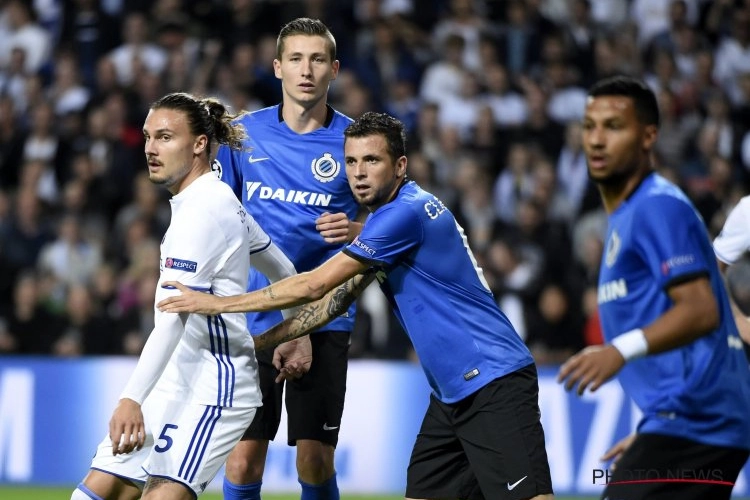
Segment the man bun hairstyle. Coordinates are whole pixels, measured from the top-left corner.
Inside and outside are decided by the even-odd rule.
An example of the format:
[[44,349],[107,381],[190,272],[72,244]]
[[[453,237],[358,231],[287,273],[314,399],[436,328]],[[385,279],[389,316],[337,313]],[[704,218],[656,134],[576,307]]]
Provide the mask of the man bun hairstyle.
[[248,137],[243,126],[234,121],[247,112],[235,114],[231,113],[222,102],[215,98],[209,97],[201,99],[191,94],[182,92],[177,92],[165,95],[151,105],[151,109],[171,109],[183,112],[187,116],[188,126],[191,133],[196,136],[205,135],[209,138],[207,152],[210,158],[210,147],[213,142],[226,145],[233,149],[243,149],[243,140]]

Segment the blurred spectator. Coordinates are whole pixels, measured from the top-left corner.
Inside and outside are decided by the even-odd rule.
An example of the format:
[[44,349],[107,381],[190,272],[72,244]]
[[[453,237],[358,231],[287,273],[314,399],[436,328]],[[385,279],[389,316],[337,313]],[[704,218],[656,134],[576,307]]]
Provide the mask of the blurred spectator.
[[58,235],[56,239],[46,244],[41,250],[37,263],[37,267],[41,273],[51,276],[55,283],[55,296],[62,302],[65,295],[73,285],[89,285],[94,274],[101,261],[101,251],[97,245],[86,238],[83,233],[80,221],[75,214],[64,214],[58,222]]
[[534,180],[532,172],[534,159],[534,154],[529,145],[521,142],[514,142],[509,148],[505,165],[496,180],[494,186],[493,196],[495,211],[499,219],[506,223],[511,224],[515,222],[518,215],[518,207],[521,200],[530,197],[534,190],[533,184]]
[[486,90],[481,97],[481,101],[492,108],[494,121],[501,127],[512,127],[522,125],[528,118],[528,106],[523,96],[512,88],[506,68],[502,64],[496,63],[484,68],[482,73]]
[[23,147],[23,161],[27,164],[32,163],[40,165],[43,172],[41,183],[37,186],[39,195],[47,202],[54,204],[57,200],[59,193],[59,189],[56,183],[66,177],[67,168],[71,153],[70,146],[60,135],[55,128],[56,121],[52,104],[46,100],[35,105],[31,110],[31,126],[25,139]]
[[113,319],[109,317],[100,310],[99,303],[94,300],[88,287],[77,283],[69,288],[66,302],[64,327],[62,336],[55,346],[56,350],[59,355],[75,356],[84,354],[89,355],[114,355],[123,353],[123,340],[120,333],[120,329]]
[[6,0],[0,15],[5,22],[6,32],[0,31],[0,39],[4,40],[0,45],[0,67],[6,67],[10,61],[13,50],[17,48],[23,51],[24,66],[26,73],[32,74],[42,70],[49,61],[51,54],[51,34],[35,21],[35,13],[31,7],[31,3],[23,0]]
[[492,187],[489,174],[474,158],[466,155],[457,166],[457,171],[454,178],[453,186],[456,191],[456,205],[451,208],[456,220],[465,231],[469,244],[474,251],[481,253],[488,247],[491,239],[496,218],[492,200]]
[[587,164],[583,152],[581,136],[581,121],[571,121],[566,124],[565,131],[565,142],[556,163],[557,178],[564,194],[571,204],[571,208],[576,216],[586,209],[583,202],[588,190],[593,189],[593,185],[589,180]]
[[473,127],[470,132],[467,144],[467,148],[484,166],[487,172],[491,176],[485,180],[489,183],[494,180],[498,172],[503,166],[501,160],[506,156],[504,134],[500,127],[496,123],[495,116],[493,110],[489,105],[480,103],[476,120]]
[[659,155],[663,164],[674,169],[682,168],[690,153],[699,128],[701,119],[697,113],[681,113],[680,104],[672,90],[662,89],[655,92],[657,97],[660,113],[660,125],[659,138],[654,147],[655,152]]
[[465,39],[459,35],[452,34],[447,36],[444,41],[438,59],[430,63],[426,68],[422,80],[419,94],[422,101],[437,104],[449,96],[459,96],[464,80],[465,68],[463,64],[463,53],[465,45]]
[[82,112],[87,105],[90,99],[90,91],[82,83],[78,69],[79,63],[75,54],[67,52],[61,52],[55,59],[53,65],[53,79],[47,90],[47,96],[51,101],[56,117],[62,117],[68,114]]
[[150,272],[144,272],[135,283],[135,290],[134,303],[124,311],[119,321],[119,326],[123,333],[121,350],[127,355],[139,355],[154,326],[154,317],[153,310],[154,298],[159,276],[157,269]]
[[48,225],[41,203],[34,189],[24,188],[15,194],[10,220],[2,226],[2,233],[1,237],[4,241],[5,258],[12,269],[22,270],[35,267],[40,252],[44,245],[54,238],[54,233]]
[[541,291],[536,307],[528,308],[526,320],[528,331],[527,343],[537,364],[560,364],[584,346],[582,313],[577,306],[578,302],[572,296],[572,292],[555,282],[545,285]]
[[102,9],[100,0],[64,0],[64,17],[61,38],[62,49],[73,52],[78,58],[82,83],[93,91],[97,85],[97,67],[103,56],[120,44],[120,32],[119,19],[110,15]]
[[7,97],[10,99],[15,113],[25,113],[28,107],[27,87],[30,81],[30,77],[25,68],[25,52],[21,49],[17,47],[11,49],[10,60],[6,66],[0,66],[0,96]]
[[[632,23],[638,27],[638,43],[644,50],[649,46],[657,35],[669,30],[671,22],[680,17],[683,10],[685,22],[693,23],[697,20],[698,12],[698,0],[632,0],[630,15]],[[676,6],[672,4],[681,4]]]
[[461,55],[461,62],[463,67],[470,71],[481,71],[480,42],[482,35],[490,31],[491,27],[481,9],[485,2],[481,2],[473,0],[448,0],[446,13],[436,24],[432,30],[435,51],[439,52],[450,36],[459,36],[464,42]]
[[60,318],[51,313],[40,304],[40,293],[38,280],[33,271],[28,271],[21,274],[16,281],[14,289],[12,308],[6,312],[5,322],[8,335],[12,338],[12,342],[6,342],[6,346],[11,350],[20,354],[26,354],[49,355],[54,354],[55,344],[62,335],[61,323]]
[[538,294],[539,287],[543,280],[542,273],[542,262],[541,253],[539,249],[527,244],[523,245],[512,237],[493,239],[487,251],[487,271],[492,274],[489,280],[497,302],[523,340],[527,340],[529,333],[525,319],[529,308],[533,306]]
[[118,80],[121,85],[126,87],[136,82],[142,73],[148,72],[160,75],[165,70],[168,60],[168,56],[165,50],[152,41],[149,35],[153,30],[146,15],[140,12],[131,12],[124,19],[122,30],[122,43],[113,49],[108,56],[114,64]]
[[476,76],[469,71],[463,72],[461,89],[458,95],[446,95],[440,102],[438,120],[442,129],[451,128],[456,130],[462,144],[467,143],[470,139],[470,134],[475,127],[478,119],[481,106],[479,83]]
[[223,56],[228,58],[233,47],[245,43],[256,44],[262,37],[267,35],[274,36],[282,22],[278,17],[277,12],[271,3],[259,0],[229,0],[221,5],[216,15],[217,19],[213,26],[209,25],[215,31],[212,36],[219,39],[224,50]]
[[358,57],[357,64],[355,71],[360,81],[366,82],[375,102],[381,106],[389,100],[390,93],[389,87],[396,82],[401,82],[414,88],[418,85],[421,74],[419,65],[412,55],[403,44],[393,26],[384,19],[378,19],[373,22],[372,33],[372,45]]
[[541,34],[530,17],[530,6],[524,0],[507,0],[505,4],[505,22],[501,27],[498,39],[500,62],[504,63],[509,73],[514,80],[527,71],[537,63],[541,52]]
[[594,50],[595,40],[602,35],[602,31],[596,24],[592,14],[591,0],[570,0],[568,3],[570,7],[570,16],[566,23],[562,23],[562,32],[568,48],[571,61],[581,79],[581,84],[587,87],[593,83],[589,71],[594,65]]
[[151,182],[147,171],[142,170],[135,176],[132,201],[121,209],[116,216],[110,242],[110,249],[114,251],[128,246],[126,242],[132,234],[132,227],[134,223],[143,224],[145,232],[144,238],[160,240],[169,225],[171,211],[168,205],[163,203],[164,199],[163,191]]
[[386,86],[387,90],[386,99],[384,103],[384,111],[400,120],[404,125],[407,133],[411,133],[417,125],[420,106],[420,102],[416,94],[416,88],[414,83],[405,79],[397,79]]
[[12,98],[8,95],[0,94],[0,189],[15,189],[19,181],[19,173],[23,155],[24,136],[20,127],[20,121],[17,116],[14,107]]
[[750,72],[750,6],[737,6],[732,13],[732,27],[731,34],[721,38],[715,52],[715,59],[714,76],[716,80],[733,103],[739,102],[741,92],[737,84],[740,74]]
[[527,102],[528,118],[522,126],[513,129],[509,135],[509,141],[525,141],[538,147],[543,151],[544,155],[550,158],[557,158],[562,148],[564,141],[564,125],[551,119],[548,113],[548,96],[537,84],[529,79],[523,79],[523,91]]

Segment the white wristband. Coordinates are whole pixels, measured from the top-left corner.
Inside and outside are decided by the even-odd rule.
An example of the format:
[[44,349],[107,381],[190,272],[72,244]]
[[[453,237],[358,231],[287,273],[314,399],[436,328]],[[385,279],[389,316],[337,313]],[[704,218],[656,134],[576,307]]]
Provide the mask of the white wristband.
[[645,337],[643,330],[639,329],[633,329],[614,338],[611,343],[621,354],[627,362],[628,361],[645,356],[648,352],[648,343]]

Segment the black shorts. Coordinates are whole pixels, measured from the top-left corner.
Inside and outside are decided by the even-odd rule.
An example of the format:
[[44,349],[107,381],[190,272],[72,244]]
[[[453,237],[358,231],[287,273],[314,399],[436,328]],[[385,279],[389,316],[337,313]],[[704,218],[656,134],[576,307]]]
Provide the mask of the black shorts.
[[[344,407],[350,338],[350,332],[332,331],[321,331],[310,335],[312,347],[313,359],[309,372],[299,379],[286,382],[286,405],[288,424],[288,444],[294,446],[298,439],[316,440],[336,447]],[[275,379],[279,372],[272,365],[273,349],[256,352],[259,368],[259,378],[263,401],[263,407],[259,408],[252,423],[242,438],[271,440],[275,438],[281,420],[284,383],[275,383]]]
[[748,450],[708,445],[683,438],[665,435],[644,433],[638,435],[632,444],[620,458],[601,497],[613,500],[730,500],[732,486],[750,453]]
[[460,498],[469,500],[492,499],[518,500],[553,492],[538,402],[538,384],[536,368],[533,364],[493,381],[472,395],[456,403],[446,405],[432,396],[412,453],[407,474],[406,498]]

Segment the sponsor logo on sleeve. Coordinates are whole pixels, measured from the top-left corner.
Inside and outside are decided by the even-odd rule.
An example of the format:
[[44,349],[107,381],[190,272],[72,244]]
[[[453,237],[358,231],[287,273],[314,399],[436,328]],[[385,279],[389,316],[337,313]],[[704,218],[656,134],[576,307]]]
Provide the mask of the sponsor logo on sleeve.
[[170,269],[180,270],[181,271],[195,273],[197,270],[197,263],[193,261],[179,259],[171,257],[167,257],[165,261],[165,268]]
[[360,241],[358,237],[351,243],[355,246],[370,256],[374,256],[376,252],[376,250],[370,247],[364,243]]
[[693,264],[696,260],[694,256],[690,254],[686,255],[682,255],[674,257],[662,262],[661,267],[662,273],[665,275],[669,274],[670,270],[679,267]]

